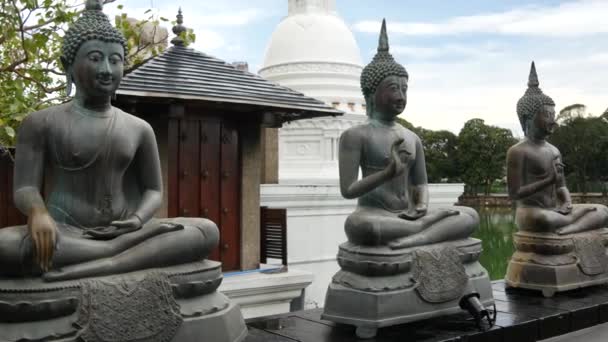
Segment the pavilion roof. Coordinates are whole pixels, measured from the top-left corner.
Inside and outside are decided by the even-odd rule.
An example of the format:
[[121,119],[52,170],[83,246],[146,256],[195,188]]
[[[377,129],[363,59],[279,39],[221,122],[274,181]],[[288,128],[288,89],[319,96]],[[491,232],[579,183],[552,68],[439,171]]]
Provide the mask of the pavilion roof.
[[343,115],[342,111],[337,110],[321,101],[307,96],[301,93],[267,80],[255,74],[237,69],[236,67],[222,60],[182,45],[174,45],[157,56],[151,58],[125,75],[116,94],[123,96],[169,98],[228,104],[252,106],[252,111],[261,111],[280,115],[280,122],[314,117]]

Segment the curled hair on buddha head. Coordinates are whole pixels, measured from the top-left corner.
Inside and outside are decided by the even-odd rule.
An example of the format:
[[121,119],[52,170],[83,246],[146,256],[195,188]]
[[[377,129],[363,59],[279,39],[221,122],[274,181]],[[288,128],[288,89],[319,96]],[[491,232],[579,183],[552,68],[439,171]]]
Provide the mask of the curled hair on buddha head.
[[102,12],[103,6],[103,0],[87,0],[82,16],[68,29],[63,39],[61,61],[67,73],[67,94],[71,94],[71,76],[67,71],[68,66],[73,64],[76,55],[81,45],[87,41],[92,40],[100,40],[106,42],[122,44],[126,56],[127,47],[127,43],[122,33],[112,26],[107,16]]
[[520,99],[517,104],[517,112],[519,120],[525,135],[527,135],[527,122],[533,119],[536,114],[543,110],[543,106],[546,105],[555,106],[555,103],[552,98],[544,94],[539,87],[539,81],[534,62],[532,62],[528,83],[528,88],[525,93]]
[[362,91],[367,103],[367,113],[369,116],[373,106],[370,105],[369,100],[373,101],[373,96],[375,93],[377,88],[386,77],[395,76],[410,78],[406,70],[401,64],[397,63],[389,52],[389,45],[386,27],[386,22],[384,18],[382,24],[377,51],[377,52],[372,61],[363,69],[360,80]]

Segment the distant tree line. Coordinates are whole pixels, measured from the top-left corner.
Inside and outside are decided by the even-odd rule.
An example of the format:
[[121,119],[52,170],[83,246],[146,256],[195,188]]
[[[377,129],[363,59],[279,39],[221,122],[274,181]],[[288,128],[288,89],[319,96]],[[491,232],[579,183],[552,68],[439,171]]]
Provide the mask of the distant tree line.
[[606,193],[606,181],[608,181],[608,109],[599,116],[587,115],[585,106],[581,104],[568,106],[561,110],[558,116],[558,127],[549,139],[561,152],[565,168],[565,173],[569,189],[574,192],[599,192]]
[[[449,183],[460,182],[465,183],[465,193],[470,194],[501,192],[506,192],[506,153],[510,146],[518,142],[510,130],[485,124],[484,120],[476,118],[466,122],[458,135],[446,130],[435,131],[415,126],[406,120],[398,117],[401,124],[414,132],[421,138],[425,151],[428,178],[430,183]],[[561,151],[569,189],[573,192],[600,191],[607,194],[606,182],[608,182],[608,108],[599,116],[586,114],[586,107],[581,104],[573,104],[562,109],[557,116],[558,127],[548,140]]]
[[466,122],[458,135],[446,130],[435,131],[419,127],[415,127],[406,120],[399,118],[399,122],[407,128],[415,132],[421,139],[425,150],[425,154],[428,178],[430,183],[448,183],[461,182],[465,183],[465,192],[473,194],[481,192],[490,193],[493,187],[500,183],[504,184],[506,152],[510,146],[517,142],[510,130],[486,124],[483,119],[472,119]]

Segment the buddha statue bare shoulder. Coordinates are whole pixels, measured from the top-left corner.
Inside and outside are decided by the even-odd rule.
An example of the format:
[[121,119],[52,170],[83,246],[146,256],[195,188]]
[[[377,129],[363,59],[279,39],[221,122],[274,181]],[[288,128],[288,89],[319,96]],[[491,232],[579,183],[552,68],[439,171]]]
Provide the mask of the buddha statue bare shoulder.
[[[359,244],[372,245],[389,245],[393,248],[405,248],[465,238],[470,235],[478,223],[478,215],[474,210],[464,207],[450,207],[428,212],[428,189],[424,150],[419,136],[395,122],[396,117],[406,108],[409,76],[404,67],[397,63],[388,52],[388,42],[381,39],[377,54],[372,62],[364,68],[361,78],[361,85],[366,101],[369,120],[365,123],[345,131],[341,137],[339,151],[340,183],[342,194],[345,198],[358,198],[358,209],[348,217],[345,227],[349,241]],[[357,179],[360,168],[362,179]]]
[[[119,85],[123,75],[126,43],[121,33],[111,26],[107,18],[95,5],[99,1],[88,1],[83,16],[66,32],[61,60],[67,75],[68,93],[74,83],[77,91],[73,101],[30,114],[19,129],[15,163],[14,196],[17,207],[28,217],[28,225],[0,230],[0,274],[4,276],[41,275],[47,281],[54,281],[117,274],[155,267],[162,267],[203,260],[218,242],[218,229],[213,222],[200,218],[153,219],[154,215],[161,205],[163,188],[159,155],[154,132],[148,123],[112,106],[110,100]],[[42,180],[48,182],[49,193],[42,199]]]

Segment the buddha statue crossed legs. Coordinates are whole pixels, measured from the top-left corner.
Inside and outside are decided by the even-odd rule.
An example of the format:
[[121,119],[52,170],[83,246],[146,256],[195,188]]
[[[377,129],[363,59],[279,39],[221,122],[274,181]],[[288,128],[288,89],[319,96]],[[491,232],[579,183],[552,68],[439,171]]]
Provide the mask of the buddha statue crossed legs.
[[[489,279],[478,259],[481,248],[480,241],[469,238],[479,222],[478,214],[471,208],[454,206],[428,211],[429,198],[424,151],[420,138],[413,132],[396,123],[396,118],[406,107],[409,76],[405,68],[396,62],[390,54],[385,22],[383,22],[379,41],[378,52],[371,63],[364,68],[361,77],[361,86],[366,102],[368,121],[345,131],[340,138],[339,155],[340,189],[344,198],[358,198],[357,208],[346,220],[344,226],[348,241],[340,246],[338,259],[341,269],[333,278],[327,293],[323,317],[328,320],[355,325],[358,337],[373,337],[379,327],[460,311],[459,301],[473,301],[481,308],[492,301]],[[359,169],[363,178],[358,179]]]
[[549,96],[545,95],[539,87],[539,82],[534,63],[532,63],[527,90],[517,104],[517,112],[525,137],[522,141],[511,147],[507,154],[507,176],[509,196],[517,202],[516,217],[519,232],[515,236],[516,251],[509,265],[506,280],[509,286],[542,290],[545,295],[550,296],[555,292],[588,285],[603,281],[608,265],[604,246],[606,242],[604,229],[608,222],[608,207],[597,204],[572,204],[570,194],[566,186],[560,150],[545,140],[555,129],[555,103]]
[[[215,340],[229,342],[242,340],[247,332],[240,311],[216,290],[222,279],[220,263],[204,260],[219,241],[219,232],[215,223],[203,218],[153,219],[162,202],[161,166],[154,132],[148,123],[112,106],[110,100],[122,79],[126,48],[123,35],[110,25],[99,0],[88,0],[83,16],[66,32],[61,60],[66,71],[69,94],[73,81],[77,91],[73,101],[30,114],[23,122],[18,133],[14,174],[14,197],[16,206],[28,217],[27,225],[0,229],[0,312],[0,341],[46,340],[50,337],[78,335],[87,341],[177,340],[189,341],[207,336]],[[50,189],[44,201],[42,195],[43,178]],[[18,325],[4,324],[7,320]]]

